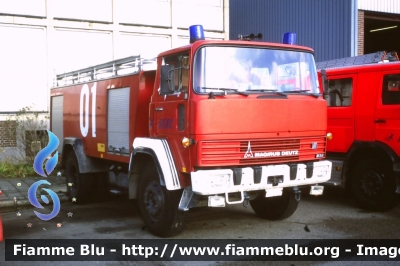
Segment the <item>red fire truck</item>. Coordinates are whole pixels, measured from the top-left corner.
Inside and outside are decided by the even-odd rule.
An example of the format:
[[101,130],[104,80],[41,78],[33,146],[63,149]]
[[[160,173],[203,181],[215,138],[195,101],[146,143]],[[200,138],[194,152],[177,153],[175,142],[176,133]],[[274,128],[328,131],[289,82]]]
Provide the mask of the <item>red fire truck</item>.
[[400,185],[400,89],[400,62],[396,53],[388,53],[383,51],[359,56],[321,62],[317,63],[317,69],[321,69],[320,74],[325,70],[327,83],[325,96],[328,107],[328,131],[332,133],[334,137],[327,146],[327,158],[332,161],[332,176],[329,182],[336,185],[341,185],[348,189],[362,207],[369,210],[382,211],[387,210],[397,205],[399,201]]
[[[134,56],[59,75],[56,80],[57,84],[51,91],[51,129],[60,139],[61,166],[65,169],[69,195],[74,202],[80,203],[91,200],[91,196],[109,190],[113,192],[127,190],[130,199],[137,199],[138,206],[148,231],[162,237],[176,235],[184,229],[186,212],[192,207],[204,205],[221,208],[227,204],[249,204],[260,218],[276,220],[290,217],[297,208],[300,198],[299,186],[324,183],[330,178],[331,162],[324,160],[326,149],[326,103],[319,92],[317,76],[312,49],[301,46],[253,41],[228,41],[204,40],[201,29],[196,37],[192,37],[189,45],[161,53],[154,61],[144,60],[138,56]],[[310,194],[321,194],[323,186],[313,186]]]

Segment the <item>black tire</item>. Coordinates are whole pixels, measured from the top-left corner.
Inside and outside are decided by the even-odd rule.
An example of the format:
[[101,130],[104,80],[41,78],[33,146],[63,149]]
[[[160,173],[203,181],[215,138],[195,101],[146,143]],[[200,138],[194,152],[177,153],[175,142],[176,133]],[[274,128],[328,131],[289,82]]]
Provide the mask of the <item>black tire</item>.
[[151,233],[160,237],[170,237],[178,234],[182,232],[185,226],[185,220],[186,212],[178,210],[179,203],[182,194],[182,190],[173,191],[169,191],[163,186],[160,183],[158,174],[153,164],[148,164],[143,170],[139,180],[138,189],[138,207],[147,229]]
[[284,189],[282,196],[269,197],[265,197],[264,193],[260,194],[256,199],[250,200],[250,204],[256,215],[263,219],[272,220],[282,220],[287,218],[291,216],[296,210],[298,206],[300,200],[296,200],[295,194],[293,191]]
[[396,189],[395,176],[389,164],[386,163],[380,160],[366,159],[365,160],[359,161],[352,170],[350,178],[350,185],[351,191],[355,199],[362,208],[371,211],[380,211],[380,212],[388,210],[396,206],[399,202],[399,195],[395,193]]
[[66,175],[67,193],[70,199],[74,203],[79,204],[83,204],[87,203],[92,199],[93,195],[93,188],[92,184],[93,182],[93,178],[92,174],[81,174],[79,171],[79,167],[75,153],[71,153],[68,157],[66,165]]

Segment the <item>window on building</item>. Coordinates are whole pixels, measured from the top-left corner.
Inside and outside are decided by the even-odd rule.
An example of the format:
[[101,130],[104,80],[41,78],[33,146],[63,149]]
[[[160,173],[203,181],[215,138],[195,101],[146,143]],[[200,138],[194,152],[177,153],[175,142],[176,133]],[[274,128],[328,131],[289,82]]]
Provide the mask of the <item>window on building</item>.
[[382,97],[382,104],[387,105],[400,104],[400,74],[394,74],[392,75],[385,75],[383,80]]
[[333,107],[338,107],[351,106],[352,97],[353,89],[353,83],[352,78],[344,78],[342,79],[337,79],[329,80],[328,94],[326,97],[327,105]]

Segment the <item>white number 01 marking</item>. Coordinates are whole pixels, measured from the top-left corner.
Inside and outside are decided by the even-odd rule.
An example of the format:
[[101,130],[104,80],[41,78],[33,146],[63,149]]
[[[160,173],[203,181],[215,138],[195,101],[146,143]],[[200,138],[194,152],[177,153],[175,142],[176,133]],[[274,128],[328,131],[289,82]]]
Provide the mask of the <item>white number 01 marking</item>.
[[[86,84],[84,84],[81,90],[80,97],[80,129],[83,137],[86,137],[88,133],[89,127],[89,86]],[[92,99],[92,105],[91,103],[92,108],[91,112],[92,116],[92,137],[96,137],[96,95],[97,83],[94,83],[91,89]]]

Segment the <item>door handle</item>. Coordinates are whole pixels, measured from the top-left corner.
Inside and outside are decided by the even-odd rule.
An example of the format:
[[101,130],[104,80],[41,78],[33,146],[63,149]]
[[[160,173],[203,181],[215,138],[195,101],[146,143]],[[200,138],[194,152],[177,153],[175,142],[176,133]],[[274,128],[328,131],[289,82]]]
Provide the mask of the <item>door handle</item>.
[[386,123],[386,120],[384,119],[378,119],[373,122],[375,123]]
[[158,107],[154,109],[157,111],[163,111],[163,108],[162,107]]

